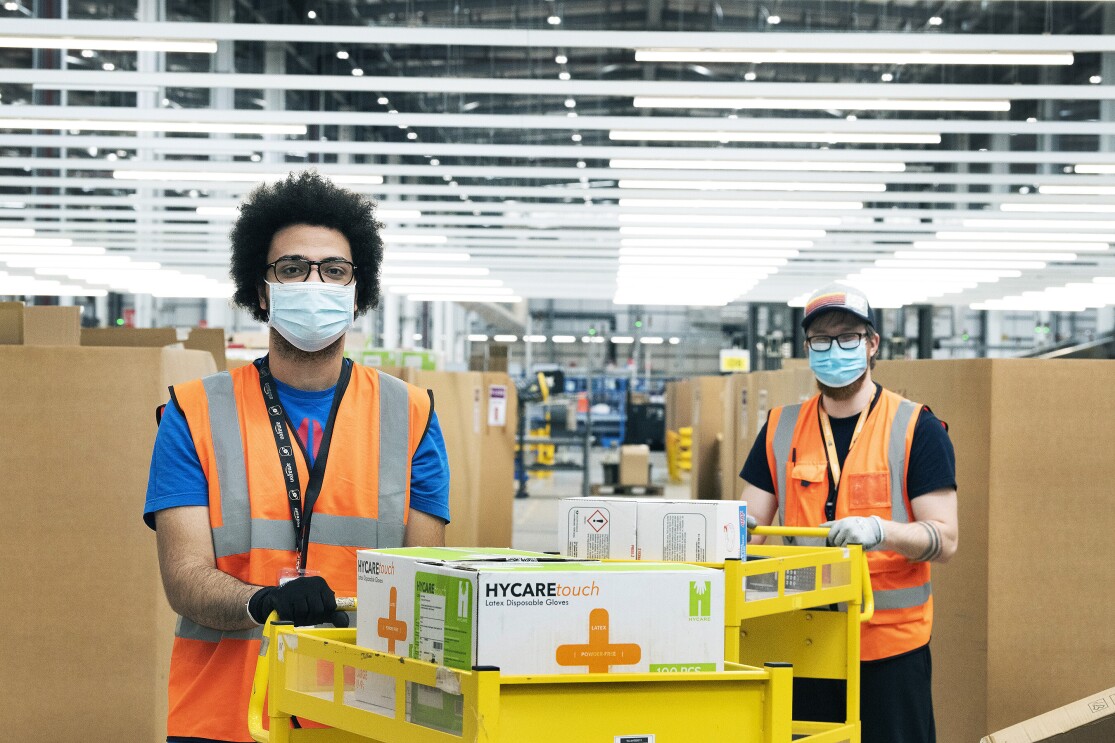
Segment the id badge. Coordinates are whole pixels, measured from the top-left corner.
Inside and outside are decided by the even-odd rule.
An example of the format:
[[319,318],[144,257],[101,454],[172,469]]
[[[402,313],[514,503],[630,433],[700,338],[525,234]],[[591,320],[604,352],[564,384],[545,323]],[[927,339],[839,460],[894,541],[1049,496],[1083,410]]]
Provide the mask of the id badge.
[[301,577],[320,576],[320,571],[316,570],[288,567],[284,567],[279,572],[278,581],[277,585],[282,586],[289,582]]

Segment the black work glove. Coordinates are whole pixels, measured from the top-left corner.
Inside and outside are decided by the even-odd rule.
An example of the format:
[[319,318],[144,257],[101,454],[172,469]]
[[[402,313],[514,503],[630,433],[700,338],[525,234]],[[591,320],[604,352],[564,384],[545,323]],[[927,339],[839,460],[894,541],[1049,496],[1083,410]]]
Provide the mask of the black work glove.
[[259,624],[263,624],[272,611],[277,611],[280,620],[293,622],[296,627],[330,623],[337,627],[348,627],[348,616],[346,612],[337,610],[335,594],[323,577],[317,576],[297,578],[277,587],[264,587],[250,597],[247,608],[251,618]]

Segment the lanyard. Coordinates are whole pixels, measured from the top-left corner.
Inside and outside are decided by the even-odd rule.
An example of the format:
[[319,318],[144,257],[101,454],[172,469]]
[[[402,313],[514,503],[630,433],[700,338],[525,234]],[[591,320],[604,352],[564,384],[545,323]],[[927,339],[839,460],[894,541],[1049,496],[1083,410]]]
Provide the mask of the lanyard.
[[345,360],[320,446],[310,474],[310,480],[303,500],[294,451],[294,446],[301,446],[301,442],[296,439],[279,397],[276,382],[270,371],[268,360],[266,356],[256,362],[263,395],[282,470],[282,474],[295,535],[295,547],[298,554],[298,568],[304,571],[307,562],[311,520],[313,509],[322,487],[334,422],[340,401],[347,386],[351,371],[350,361]]
[[[841,468],[828,414],[824,410],[820,403],[818,406],[820,422],[826,450],[826,455],[832,476],[832,486],[834,492],[838,490],[841,476]],[[872,406],[870,405],[862,410],[858,418],[849,447],[849,453],[856,442],[861,433]]]

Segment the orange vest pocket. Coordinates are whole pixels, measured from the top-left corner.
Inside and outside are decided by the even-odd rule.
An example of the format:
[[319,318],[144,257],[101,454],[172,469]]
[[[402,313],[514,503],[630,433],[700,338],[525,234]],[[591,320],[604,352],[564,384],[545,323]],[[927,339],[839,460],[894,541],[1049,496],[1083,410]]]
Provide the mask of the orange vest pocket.
[[823,463],[803,463],[792,463],[790,466],[790,479],[805,486],[824,482],[826,477],[827,464]]
[[848,511],[871,509],[889,509],[891,504],[889,476],[887,472],[875,472],[873,473],[863,473],[847,474],[848,482]]

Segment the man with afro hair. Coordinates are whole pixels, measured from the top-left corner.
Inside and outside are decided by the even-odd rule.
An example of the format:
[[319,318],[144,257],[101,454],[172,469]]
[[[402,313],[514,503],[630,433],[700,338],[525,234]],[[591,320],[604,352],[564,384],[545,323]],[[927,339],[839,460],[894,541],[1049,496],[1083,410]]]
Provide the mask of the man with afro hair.
[[331,623],[347,627],[347,614],[337,611],[336,595],[355,596],[356,549],[444,545],[450,472],[431,393],[344,358],[344,338],[355,318],[378,304],[383,245],[372,202],[309,170],[257,188],[245,198],[231,233],[234,302],[270,328],[268,353],[252,364],[173,387],[160,424],[152,458],[144,518],[156,531],[160,568],[168,602],[179,615],[172,654],[169,683],[168,741],[251,741],[245,714],[264,621],[273,612],[297,625]]

